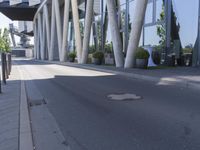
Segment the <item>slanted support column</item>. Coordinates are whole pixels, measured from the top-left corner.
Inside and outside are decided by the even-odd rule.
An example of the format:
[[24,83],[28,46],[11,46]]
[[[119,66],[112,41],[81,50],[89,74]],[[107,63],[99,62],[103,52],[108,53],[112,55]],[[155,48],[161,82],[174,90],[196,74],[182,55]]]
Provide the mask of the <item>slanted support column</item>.
[[52,1],[52,7],[51,22],[51,37],[50,42],[51,40],[50,44],[50,48],[49,59],[51,61],[53,61],[54,57],[54,47],[55,33],[56,24],[55,21],[55,12],[54,3],[53,2],[55,1]]
[[37,59],[37,29],[36,22],[34,22],[34,58]]
[[50,47],[50,28],[49,19],[49,15],[47,7],[47,6],[45,3],[43,10],[45,22],[46,29],[45,27],[46,31],[46,41],[48,53],[48,57],[49,59]]
[[60,10],[59,1],[57,0],[52,0],[54,1],[54,5],[53,4],[52,7],[54,6],[56,8],[54,8],[55,10],[56,24],[57,33],[58,43],[59,55],[59,59],[61,62],[61,58],[62,44],[62,31],[61,27],[62,29],[61,23],[61,19]]
[[36,44],[37,49],[36,58],[39,59],[40,59],[40,39],[39,32],[38,19],[36,21],[37,30],[37,34],[36,32],[37,36],[36,35],[37,39],[36,38],[37,42],[36,41],[37,46]]
[[64,14],[64,18],[63,31],[63,38],[62,45],[61,60],[62,62],[66,61],[67,57],[67,53],[68,41],[67,42],[68,36],[69,20],[69,12],[70,4],[70,0],[65,0]]
[[83,45],[82,58],[82,62],[80,62],[84,64],[87,63],[88,53],[90,38],[91,33],[91,29],[93,17],[93,12],[94,0],[90,0],[88,1],[87,2],[86,12],[85,25],[84,34]]
[[72,9],[73,17],[74,26],[75,34],[76,52],[77,50],[78,63],[81,63],[82,47],[81,33],[80,32],[79,20],[78,5],[77,0],[71,0]]
[[42,40],[43,42],[42,46],[44,58],[45,60],[47,57],[47,51],[46,40],[47,42],[46,37],[46,33],[45,29],[46,31],[45,20],[45,15],[43,10],[42,23],[42,32],[43,30],[42,35]]
[[41,60],[44,60],[44,55],[45,57],[44,52],[43,44],[44,45],[43,41],[44,43],[43,39],[43,35],[42,26],[42,22],[41,13],[39,13],[38,16],[38,23],[39,31],[39,35],[40,39],[39,37],[40,41],[40,52]]
[[130,33],[130,38],[128,47],[127,54],[125,62],[125,68],[130,68],[134,67],[135,63],[135,52],[139,44],[140,36],[141,36],[142,28],[145,16],[146,9],[148,0],[136,0],[136,7],[133,20],[131,34]]
[[114,53],[116,65],[116,67],[123,67],[124,65],[124,57],[122,51],[123,47],[122,49],[122,43],[120,35],[120,30],[118,26],[118,23],[116,15],[117,14],[116,10],[116,6],[114,1],[112,0],[107,0],[107,5],[109,21],[111,31],[111,35],[113,44]]

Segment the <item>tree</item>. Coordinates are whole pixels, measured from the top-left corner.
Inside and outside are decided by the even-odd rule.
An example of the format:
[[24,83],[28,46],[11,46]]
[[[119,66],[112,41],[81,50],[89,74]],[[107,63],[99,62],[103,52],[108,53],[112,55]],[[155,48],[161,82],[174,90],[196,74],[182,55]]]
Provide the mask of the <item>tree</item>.
[[10,42],[9,33],[8,29],[5,28],[2,32],[2,29],[0,29],[0,51],[3,52],[10,52],[11,48],[10,50]]
[[[157,28],[157,34],[160,38],[159,44],[163,47],[164,47],[166,39],[166,33],[165,24],[160,24],[162,25],[158,25]],[[160,14],[160,19],[157,20],[159,21],[164,21],[165,18],[164,5],[162,7],[162,12]]]
[[[174,43],[174,40],[178,40],[180,41],[179,33],[180,29],[180,25],[181,24],[177,23],[177,18],[173,8],[173,5],[171,4],[172,5],[171,12],[171,34],[170,32],[171,40],[171,45],[175,44]],[[161,25],[157,25],[157,34],[160,38],[159,44],[163,47],[165,47],[166,37],[166,30],[165,23],[161,23]],[[164,3],[163,1],[162,10],[160,14],[160,19],[159,17],[158,21],[163,22],[165,19],[165,8]],[[182,49],[182,46],[181,47]]]

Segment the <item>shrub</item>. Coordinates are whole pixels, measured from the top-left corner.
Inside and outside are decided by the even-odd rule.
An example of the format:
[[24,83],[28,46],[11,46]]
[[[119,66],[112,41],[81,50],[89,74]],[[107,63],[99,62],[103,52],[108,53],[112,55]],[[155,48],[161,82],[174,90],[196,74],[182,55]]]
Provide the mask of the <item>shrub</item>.
[[148,59],[149,57],[150,56],[148,51],[141,47],[139,47],[138,49],[137,47],[136,53],[135,57],[136,55],[136,59]]
[[104,45],[106,46],[103,48],[105,48],[105,52],[108,53],[112,53],[112,44],[111,43],[109,44],[109,43]]
[[73,58],[73,60],[76,56],[76,52],[71,52],[68,54],[69,58]]
[[192,48],[183,48],[183,53],[192,53]]
[[104,58],[104,53],[99,51],[93,53],[93,58],[95,58],[101,60]]

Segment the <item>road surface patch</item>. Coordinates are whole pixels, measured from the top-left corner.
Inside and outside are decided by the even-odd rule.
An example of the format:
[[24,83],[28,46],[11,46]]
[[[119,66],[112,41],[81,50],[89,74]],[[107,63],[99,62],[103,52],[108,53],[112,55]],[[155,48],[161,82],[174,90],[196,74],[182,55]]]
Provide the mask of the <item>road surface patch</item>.
[[108,95],[109,100],[117,101],[121,101],[134,100],[141,100],[142,98],[142,96],[139,96],[135,94],[126,93],[124,94],[112,94]]

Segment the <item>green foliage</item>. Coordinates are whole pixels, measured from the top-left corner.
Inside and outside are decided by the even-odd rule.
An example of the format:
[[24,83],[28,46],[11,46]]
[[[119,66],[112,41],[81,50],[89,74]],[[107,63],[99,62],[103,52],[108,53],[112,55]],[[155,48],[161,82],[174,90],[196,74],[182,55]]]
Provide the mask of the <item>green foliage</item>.
[[183,48],[183,53],[192,53],[192,48]]
[[84,26],[83,21],[79,21],[80,32],[82,37],[84,36]]
[[112,53],[112,48],[113,50],[112,43],[109,43],[105,44],[105,45],[104,49],[105,47],[105,52],[108,53]]
[[97,51],[93,53],[93,58],[95,58],[101,60],[104,58],[104,53],[99,51]]
[[[158,25],[157,28],[157,34],[160,38],[159,44],[163,46],[165,45],[166,37],[166,33],[165,24],[160,24],[162,25]],[[160,14],[160,19],[157,20],[159,21],[164,21],[165,19],[164,4],[162,7],[162,12]]]
[[[121,14],[122,26],[125,26],[126,24],[126,10],[124,9]],[[131,31],[131,24],[132,26],[130,19],[130,13],[128,16],[128,28],[129,34]]]
[[145,48],[140,47],[138,48],[137,48],[135,56],[136,56],[136,59],[148,59],[150,55],[149,52],[144,49]]
[[89,48],[89,54],[91,54],[95,52],[96,50],[95,45],[90,45]]
[[10,41],[9,36],[9,32],[6,28],[2,31],[0,28],[0,51],[3,52],[10,52]]
[[73,60],[76,56],[76,52],[70,52],[68,55],[69,58],[73,58]]

